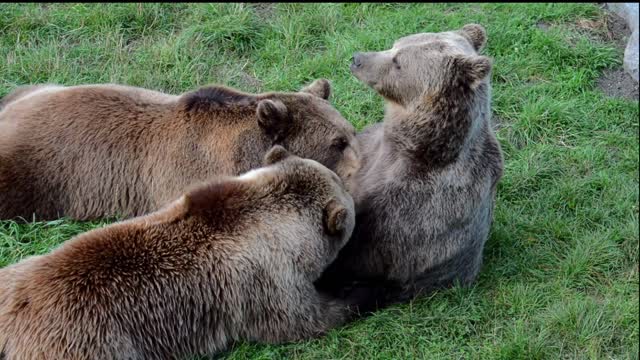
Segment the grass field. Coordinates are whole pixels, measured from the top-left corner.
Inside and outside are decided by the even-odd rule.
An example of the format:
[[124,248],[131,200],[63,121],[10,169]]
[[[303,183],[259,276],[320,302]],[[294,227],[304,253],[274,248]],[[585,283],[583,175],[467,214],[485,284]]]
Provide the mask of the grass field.
[[[456,29],[471,21],[485,25],[490,39],[485,53],[493,58],[493,109],[506,162],[505,174],[498,191],[493,230],[485,250],[485,264],[475,288],[449,290],[380,312],[369,318],[335,330],[320,339],[281,346],[239,343],[222,358],[369,359],[622,359],[638,359],[639,316],[638,259],[639,112],[637,101],[608,98],[596,89],[595,81],[605,69],[620,67],[623,52],[599,37],[605,14],[594,4],[258,4],[180,4],[36,5],[0,4],[0,97],[19,85],[31,83],[58,83],[67,85],[114,82],[177,93],[216,81],[248,91],[295,90],[315,78],[324,77],[334,81],[333,103],[358,129],[383,119],[383,101],[349,74],[348,63],[353,51],[387,49],[396,38],[412,33]],[[106,223],[57,222],[22,224],[0,220],[0,267],[32,254],[45,253],[73,235]],[[537,26],[540,21],[550,25],[546,30]]]

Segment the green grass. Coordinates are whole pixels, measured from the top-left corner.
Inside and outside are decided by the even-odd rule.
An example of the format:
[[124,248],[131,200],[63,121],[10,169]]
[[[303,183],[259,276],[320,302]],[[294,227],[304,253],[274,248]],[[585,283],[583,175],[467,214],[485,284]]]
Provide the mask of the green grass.
[[[0,97],[18,85],[49,82],[65,84],[116,82],[176,93],[217,81],[248,91],[295,90],[312,79],[324,77],[334,81],[333,103],[358,129],[382,119],[383,101],[349,74],[348,61],[353,51],[385,49],[398,37],[417,32],[451,30],[473,21],[484,25],[490,35],[485,53],[495,60],[493,75],[493,111],[499,122],[498,136],[505,154],[506,170],[498,191],[493,229],[485,250],[485,264],[475,287],[468,289],[453,289],[379,312],[373,316],[335,330],[323,338],[295,344],[275,346],[241,343],[222,357],[229,359],[255,358],[342,359],[468,358],[489,359],[637,359],[639,330],[638,259],[638,142],[638,102],[608,98],[596,89],[595,81],[605,69],[620,67],[623,52],[610,43],[588,40],[593,36],[575,25],[580,18],[599,22],[605,15],[593,4],[284,4],[255,6],[235,4],[184,4],[32,5],[2,4],[0,8]],[[0,267],[15,262],[28,255],[45,253],[73,235],[105,223],[79,223],[64,220],[24,225],[0,221]],[[552,25],[548,32],[535,26],[540,20]]]

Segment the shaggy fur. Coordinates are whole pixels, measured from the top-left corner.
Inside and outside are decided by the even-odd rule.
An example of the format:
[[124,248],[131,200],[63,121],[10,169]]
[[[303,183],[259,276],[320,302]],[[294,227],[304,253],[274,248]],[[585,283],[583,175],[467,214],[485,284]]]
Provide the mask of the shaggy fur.
[[389,287],[384,302],[406,301],[419,293],[450,286],[455,283],[470,284],[476,277],[481,266],[483,248],[490,231],[496,186],[503,173],[503,158],[491,124],[490,95],[490,59],[477,54],[487,40],[482,26],[471,24],[458,31],[439,33],[424,33],[401,38],[387,51],[355,54],[351,68],[356,77],[377,91],[387,101],[384,123],[371,126],[358,135],[363,155],[362,166],[356,175],[353,193],[357,211],[356,228],[350,241],[324,276],[319,285],[334,291],[355,281],[384,283]]
[[137,88],[117,85],[94,85],[67,87],[52,85],[23,87],[8,95],[0,112],[0,219],[25,218],[50,219],[65,216],[82,220],[113,216],[132,217],[155,211],[180,194],[185,187],[216,175],[236,175],[259,166],[263,156],[272,145],[280,144],[299,156],[316,160],[336,172],[348,183],[359,166],[359,152],[354,129],[329,103],[330,87],[328,81],[320,79],[298,93],[268,93],[255,95],[220,86],[207,87],[178,96]]
[[277,145],[266,157],[267,167],[238,178],[224,178],[198,186],[160,211],[81,234],[46,255],[32,257],[0,270],[0,350],[7,359],[175,359],[215,353],[240,340],[274,343],[290,342],[317,336],[347,321],[358,304],[331,298],[317,291],[313,284],[347,241],[354,227],[354,208],[352,199],[337,176],[319,163],[290,155]]

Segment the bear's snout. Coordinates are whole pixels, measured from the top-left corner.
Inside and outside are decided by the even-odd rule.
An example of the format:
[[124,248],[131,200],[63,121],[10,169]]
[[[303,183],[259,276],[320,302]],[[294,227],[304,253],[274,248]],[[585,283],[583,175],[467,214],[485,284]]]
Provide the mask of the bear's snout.
[[362,54],[358,52],[357,52],[355,53],[354,53],[351,60],[352,60],[351,68],[354,69],[354,68],[358,68],[362,66]]

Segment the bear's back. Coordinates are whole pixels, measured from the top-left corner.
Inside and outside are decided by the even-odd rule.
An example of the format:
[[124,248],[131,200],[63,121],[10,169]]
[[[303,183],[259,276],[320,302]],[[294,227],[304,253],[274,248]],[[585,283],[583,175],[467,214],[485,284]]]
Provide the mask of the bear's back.
[[[141,209],[148,209],[155,205],[147,189],[151,173],[152,159],[172,148],[175,138],[179,138],[182,132],[180,126],[168,120],[177,97],[143,89],[117,85],[87,85],[73,87],[45,86],[26,94],[7,104],[0,113],[0,125],[11,132],[11,136],[0,136],[0,157],[3,161],[0,177],[14,181],[2,186],[14,187],[14,191],[6,195],[16,197],[11,201],[13,208],[1,212],[4,218],[36,212],[39,218],[53,218],[64,215],[85,219],[118,214],[126,216],[141,214]],[[116,197],[117,202],[108,206],[103,200]],[[160,139],[163,132],[173,136]]]

